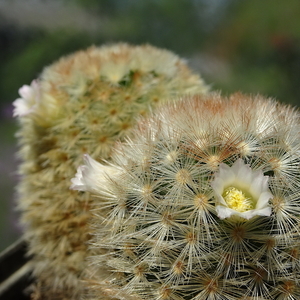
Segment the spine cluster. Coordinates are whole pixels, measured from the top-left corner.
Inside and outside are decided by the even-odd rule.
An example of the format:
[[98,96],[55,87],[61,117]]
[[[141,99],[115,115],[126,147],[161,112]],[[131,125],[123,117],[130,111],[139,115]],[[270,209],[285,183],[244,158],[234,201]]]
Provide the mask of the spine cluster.
[[160,107],[157,113],[140,121],[132,138],[115,146],[111,164],[107,165],[99,164],[87,156],[86,163],[73,182],[73,188],[90,191],[99,197],[94,218],[95,233],[93,248],[107,249],[106,253],[91,258],[95,270],[104,265],[113,272],[106,279],[90,282],[90,289],[94,291],[90,299],[102,299],[98,291],[102,287],[119,299],[171,300],[266,300],[300,300],[299,276],[300,272],[299,256],[300,250],[299,236],[300,226],[300,168],[299,113],[292,108],[259,96],[232,95],[228,99],[215,95],[189,97]]
[[171,52],[148,46],[130,46],[124,43],[116,45],[90,48],[60,59],[59,61],[44,69],[40,77],[29,86],[24,86],[19,90],[21,97],[15,101],[15,113],[20,123],[20,128],[17,134],[20,146],[19,155],[22,161],[19,171],[22,180],[18,186],[19,200],[19,208],[22,212],[22,221],[25,227],[25,237],[29,244],[29,254],[33,255],[34,273],[36,280],[35,299],[80,299],[83,289],[82,278],[86,268],[87,244],[90,238],[89,223],[93,201],[89,193],[79,193],[69,189],[70,181],[81,161],[83,153],[89,153],[95,160],[110,159],[112,146],[116,141],[130,135],[130,128],[134,125],[137,116],[146,114],[160,102],[164,102],[168,99],[186,93],[204,93],[208,90],[201,78],[190,71],[185,62]]

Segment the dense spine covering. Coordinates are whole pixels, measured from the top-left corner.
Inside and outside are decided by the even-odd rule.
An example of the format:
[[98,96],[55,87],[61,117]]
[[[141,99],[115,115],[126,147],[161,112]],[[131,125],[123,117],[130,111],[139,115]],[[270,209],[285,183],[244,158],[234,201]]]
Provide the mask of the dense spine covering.
[[[104,263],[116,273],[90,284],[94,292],[89,299],[101,299],[97,287],[106,286],[118,299],[126,299],[127,294],[135,299],[158,300],[266,300],[300,300],[299,271],[300,235],[300,142],[299,138],[300,128],[299,112],[290,107],[260,96],[250,96],[235,94],[227,98],[215,95],[197,96],[164,105],[154,115],[140,121],[133,138],[128,138],[126,142],[116,146],[111,163],[107,165],[99,164],[86,155],[86,164],[79,172],[73,182],[73,188],[88,190],[101,197],[94,218],[96,230],[93,247],[107,249],[107,253],[91,257],[95,270]],[[108,217],[103,218],[104,209]]]
[[89,153],[95,159],[109,159],[112,146],[117,139],[122,139],[129,134],[137,116],[145,114],[159,103],[171,97],[185,93],[192,94],[206,92],[207,88],[200,77],[192,73],[183,60],[168,51],[149,46],[130,46],[126,44],[117,44],[112,46],[93,47],[62,58],[44,70],[38,79],[32,82],[31,86],[23,86],[19,91],[21,97],[15,101],[14,115],[18,117],[20,128],[17,134],[20,146],[19,155],[22,161],[19,170],[21,180],[18,187],[19,199],[19,207],[22,212],[22,221],[25,227],[25,237],[29,244],[29,254],[33,255],[34,273],[36,280],[36,290],[33,297],[37,299],[80,299],[83,288],[81,280],[86,267],[87,245],[90,235],[88,224],[91,214],[92,200],[89,193],[79,193],[69,189],[70,181],[82,159],[82,154]]

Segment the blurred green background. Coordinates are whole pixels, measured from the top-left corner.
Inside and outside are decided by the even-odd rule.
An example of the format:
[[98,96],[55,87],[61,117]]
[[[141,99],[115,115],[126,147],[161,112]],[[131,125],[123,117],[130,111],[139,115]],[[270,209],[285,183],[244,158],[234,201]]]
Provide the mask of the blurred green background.
[[14,135],[17,129],[16,121],[12,117],[12,103],[18,96],[18,90],[23,84],[28,84],[41,73],[44,66],[51,64],[61,56],[89,46],[121,41],[136,44],[150,43],[157,47],[166,48],[187,59],[189,66],[200,73],[213,90],[221,90],[224,95],[236,91],[242,91],[248,93],[260,93],[297,106],[300,104],[300,0],[294,0],[117,0],[0,0],[0,161],[0,188],[1,192],[0,209],[0,251],[17,239],[21,232],[15,207],[15,194],[14,187],[18,179],[16,172],[18,162],[15,155],[17,147]]

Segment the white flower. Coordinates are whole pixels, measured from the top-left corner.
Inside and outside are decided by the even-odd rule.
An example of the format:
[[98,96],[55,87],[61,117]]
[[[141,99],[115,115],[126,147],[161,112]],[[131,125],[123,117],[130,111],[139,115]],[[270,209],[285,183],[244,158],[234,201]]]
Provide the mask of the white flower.
[[13,103],[14,108],[13,115],[15,117],[19,116],[20,117],[26,116],[35,110],[38,102],[39,102],[40,98],[40,88],[38,83],[37,80],[33,80],[30,86],[26,85],[23,85],[18,91],[21,98],[16,99]]
[[270,216],[271,212],[271,209],[269,205],[269,201],[273,196],[270,192],[268,186],[268,176],[264,176],[261,170],[252,170],[248,165],[244,164],[243,159],[238,159],[231,167],[223,163],[219,165],[219,170],[211,184],[212,187],[215,193],[216,207],[216,211],[220,219],[228,218],[232,216],[237,216],[245,219],[249,219],[255,216]]
[[83,174],[84,169],[88,167],[84,165],[82,165],[77,168],[77,173],[76,173],[74,178],[71,179],[72,184],[70,188],[71,189],[75,190],[84,191],[86,190],[86,184],[84,183]]
[[111,176],[113,177],[121,174],[121,170],[116,168],[112,166],[107,166],[102,164],[98,162],[92,158],[87,154],[85,154],[84,157],[85,164],[78,167],[75,177],[71,179],[72,184],[70,189],[84,191],[91,191],[89,192],[95,191],[104,190],[108,182],[108,178]]
[[177,69],[178,71],[179,64],[183,63],[183,60],[180,60],[177,56],[166,50],[160,49],[156,49],[150,46],[145,46],[137,49],[136,48],[136,52],[134,56],[133,69],[139,69],[146,73],[149,72],[154,71],[159,74],[163,74],[169,77],[175,76]]
[[103,62],[102,67],[101,65],[100,75],[105,77],[110,82],[113,84],[118,84],[118,83],[125,75],[129,73],[130,70],[129,65],[130,61],[125,60],[123,61],[116,61],[118,62],[109,61]]

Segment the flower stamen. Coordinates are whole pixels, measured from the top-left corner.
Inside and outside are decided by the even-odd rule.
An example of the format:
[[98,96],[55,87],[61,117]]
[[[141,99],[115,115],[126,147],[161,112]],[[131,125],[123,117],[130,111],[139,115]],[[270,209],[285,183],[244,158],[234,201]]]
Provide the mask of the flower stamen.
[[228,207],[235,210],[239,212],[244,212],[250,210],[254,208],[253,202],[253,198],[250,196],[246,195],[243,191],[236,188],[232,186],[231,186],[227,188],[226,188],[223,193],[222,195],[224,199],[228,205]]

